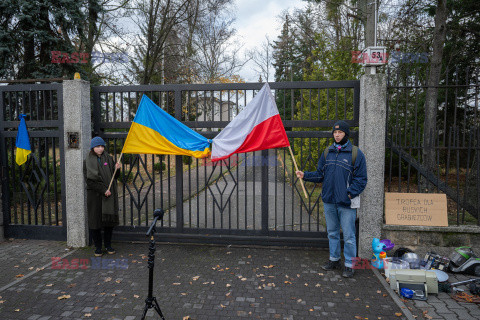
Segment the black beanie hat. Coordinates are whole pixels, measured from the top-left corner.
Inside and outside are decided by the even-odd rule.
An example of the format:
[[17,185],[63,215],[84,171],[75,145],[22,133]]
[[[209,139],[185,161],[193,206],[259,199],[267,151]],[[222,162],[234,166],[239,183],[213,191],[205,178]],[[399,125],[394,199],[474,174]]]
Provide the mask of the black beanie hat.
[[344,132],[346,137],[349,137],[350,132],[348,123],[347,123],[344,121],[340,120],[335,123],[332,129],[332,135],[335,130],[340,130]]

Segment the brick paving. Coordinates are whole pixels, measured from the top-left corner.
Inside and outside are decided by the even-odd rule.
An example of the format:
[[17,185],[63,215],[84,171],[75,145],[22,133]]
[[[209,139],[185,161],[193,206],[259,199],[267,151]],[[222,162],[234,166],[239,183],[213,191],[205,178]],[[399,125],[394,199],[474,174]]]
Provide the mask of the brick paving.
[[[425,319],[438,320],[442,319],[451,320],[459,320],[480,319],[480,306],[473,303],[458,302],[451,297],[454,293],[439,292],[437,295],[429,295],[427,301],[409,300],[405,300],[407,307],[411,308],[418,317],[420,319]],[[472,276],[449,273],[449,278],[448,282],[451,283],[462,281],[472,278]],[[459,286],[458,288],[463,289],[468,293],[470,293],[467,286]]]
[[[371,270],[359,270],[353,279],[343,279],[339,271],[324,272],[320,266],[328,256],[328,252],[320,249],[280,249],[157,244],[154,286],[154,293],[166,319],[242,319],[406,319],[400,308],[387,293],[380,282]],[[9,287],[0,292],[0,320],[15,319],[41,320],[48,319],[116,319],[129,320],[140,319],[147,294],[148,274],[147,261],[148,243],[116,243],[117,254],[94,260],[92,248],[75,249],[63,261],[55,263],[55,267],[68,266],[73,269],[54,269],[51,264],[47,268],[31,270],[34,274],[23,280],[14,278],[17,271],[10,269],[28,253],[37,257],[21,263],[22,268],[39,267],[51,261],[51,257],[62,256],[65,252],[65,243],[30,240],[26,241],[16,241],[0,244],[0,254],[7,259],[1,259],[2,283],[11,283]],[[147,313],[147,319],[160,319],[152,310]],[[25,270],[18,267],[19,272]]]

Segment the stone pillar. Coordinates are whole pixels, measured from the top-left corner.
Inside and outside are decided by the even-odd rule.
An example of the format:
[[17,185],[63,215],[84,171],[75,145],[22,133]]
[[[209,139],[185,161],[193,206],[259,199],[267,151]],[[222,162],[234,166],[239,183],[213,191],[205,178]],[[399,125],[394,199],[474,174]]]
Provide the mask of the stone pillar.
[[69,80],[63,82],[64,137],[65,163],[65,175],[66,209],[67,245],[73,247],[83,247],[88,245],[88,228],[87,219],[86,188],[83,173],[83,161],[89,150],[92,129],[91,126],[90,84],[86,81],[80,80]]
[[386,77],[383,73],[373,75],[363,75],[360,81],[359,147],[365,155],[367,164],[368,178],[368,182],[364,191],[361,195],[361,205],[358,213],[360,225],[359,232],[359,241],[358,256],[362,258],[370,259],[372,255],[371,243],[373,238],[380,238],[383,224],[384,204],[384,184],[385,150],[386,110]]

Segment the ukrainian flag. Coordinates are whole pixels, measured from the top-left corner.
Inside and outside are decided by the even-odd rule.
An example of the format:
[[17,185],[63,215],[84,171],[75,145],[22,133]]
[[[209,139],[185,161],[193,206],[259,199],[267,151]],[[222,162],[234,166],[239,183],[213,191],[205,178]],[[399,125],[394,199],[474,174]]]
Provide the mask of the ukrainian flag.
[[203,158],[210,155],[210,140],[197,133],[177,120],[159,107],[145,95],[143,95],[136,114],[129,131],[123,148],[122,153],[139,154],[161,154],[184,155],[192,156],[198,158]]
[[31,148],[25,119],[26,115],[21,113],[20,117],[20,123],[18,129],[16,140],[16,162],[19,166],[23,164],[27,161],[27,157],[31,152]]

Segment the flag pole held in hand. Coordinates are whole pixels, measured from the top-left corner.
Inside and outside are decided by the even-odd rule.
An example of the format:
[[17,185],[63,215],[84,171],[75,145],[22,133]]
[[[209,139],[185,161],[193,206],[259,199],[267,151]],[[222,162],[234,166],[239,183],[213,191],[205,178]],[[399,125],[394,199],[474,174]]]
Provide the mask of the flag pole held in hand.
[[[111,186],[113,182],[115,175],[117,171],[117,167],[115,165],[115,170],[112,176],[112,178],[108,187],[107,191],[110,191]],[[122,162],[121,161],[121,159],[123,155],[123,153],[121,153],[119,158],[117,162],[118,163]]]
[[[288,146],[290,152],[295,168],[296,171],[299,171],[294,155],[292,151],[291,146]],[[303,183],[303,180],[301,179],[299,179],[301,185],[306,199],[308,199],[307,193]]]

